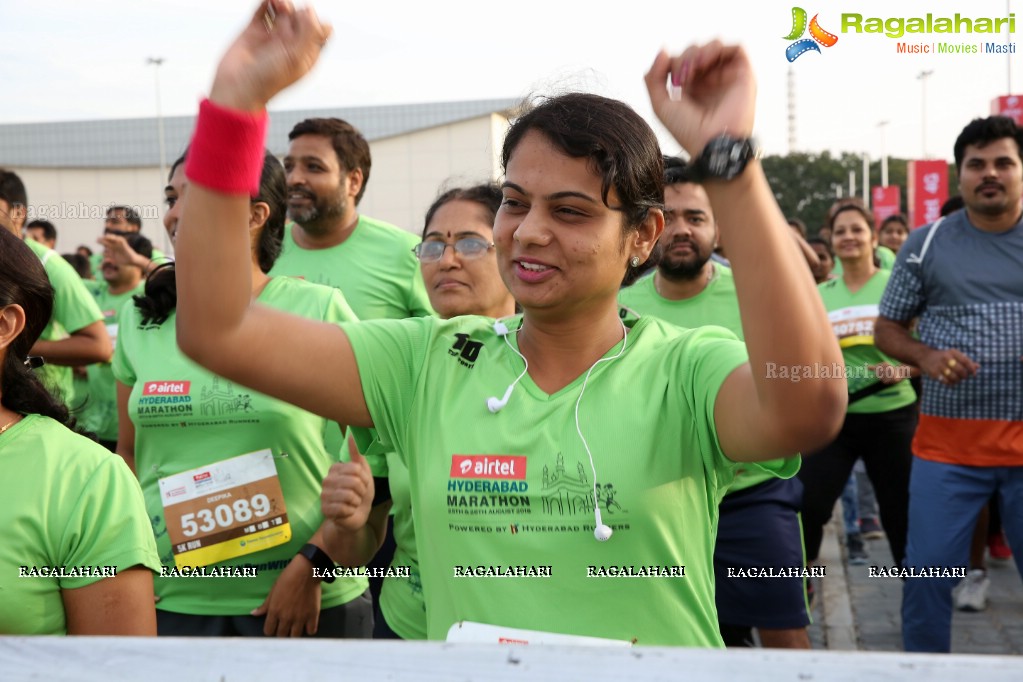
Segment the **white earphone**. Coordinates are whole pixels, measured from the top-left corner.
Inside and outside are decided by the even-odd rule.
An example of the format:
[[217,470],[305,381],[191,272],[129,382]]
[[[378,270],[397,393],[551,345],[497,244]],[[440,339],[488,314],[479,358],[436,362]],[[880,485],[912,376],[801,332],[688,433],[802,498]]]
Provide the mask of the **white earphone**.
[[492,413],[497,413],[506,406],[514,389],[515,383],[512,383],[506,390],[502,398],[499,399],[495,396],[488,398],[486,403],[488,410]]
[[603,542],[609,540],[613,533],[613,530],[607,525],[603,524],[599,508],[599,506],[595,506],[595,512],[596,526],[594,531],[594,535],[597,540]]
[[[595,522],[594,536],[599,542],[604,542],[611,538],[613,531],[609,526],[603,523],[600,511],[595,466],[588,444],[582,433],[579,421],[579,406],[591,373],[601,362],[609,362],[619,358],[625,352],[627,345],[627,330],[622,320],[623,340],[621,350],[615,355],[611,357],[598,359],[588,370],[575,406],[575,417],[577,432],[583,444],[589,459],[593,476],[593,491]],[[522,372],[506,390],[503,397],[499,399],[495,396],[488,398],[486,403],[488,410],[492,413],[497,413],[506,406],[515,387],[528,371],[528,362],[522,353],[512,346],[507,336],[512,333],[500,319],[494,322],[494,332],[503,337],[507,346],[522,359],[525,366]],[[517,334],[521,327],[513,331]]]
[[[528,362],[524,356],[516,349],[511,344],[508,337],[511,332],[502,320],[497,320],[494,324],[494,331],[503,338],[508,347],[522,359],[525,367],[522,372],[506,390],[502,398],[499,399],[495,396],[488,398],[486,402],[486,406],[491,413],[497,413],[507,405],[513,391],[515,387],[525,375],[528,369]],[[516,329],[513,333],[517,333],[520,329]]]

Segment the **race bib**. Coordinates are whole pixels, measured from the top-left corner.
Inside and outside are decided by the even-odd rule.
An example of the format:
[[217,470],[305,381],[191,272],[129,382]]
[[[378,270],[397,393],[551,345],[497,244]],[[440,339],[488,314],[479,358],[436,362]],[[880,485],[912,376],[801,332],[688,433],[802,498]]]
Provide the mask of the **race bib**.
[[268,449],[243,455],[159,479],[160,492],[168,534],[177,567],[209,565],[267,549],[290,541],[292,535],[282,491],[272,452]]
[[829,312],[828,315],[835,334],[839,341],[840,347],[844,348],[857,345],[874,345],[874,325],[879,312],[879,305],[862,305],[848,307]]

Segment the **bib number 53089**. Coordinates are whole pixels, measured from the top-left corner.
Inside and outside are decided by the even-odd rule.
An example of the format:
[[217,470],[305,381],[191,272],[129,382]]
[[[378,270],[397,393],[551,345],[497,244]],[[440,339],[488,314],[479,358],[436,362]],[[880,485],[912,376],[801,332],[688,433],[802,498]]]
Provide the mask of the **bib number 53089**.
[[266,495],[260,493],[253,496],[251,500],[243,498],[235,501],[232,505],[220,504],[212,509],[204,508],[194,513],[188,513],[181,516],[181,525],[183,534],[188,537],[193,537],[200,532],[209,533],[219,527],[228,528],[236,522],[245,523],[254,517],[259,518],[265,517],[270,511],[271,507],[269,499]]

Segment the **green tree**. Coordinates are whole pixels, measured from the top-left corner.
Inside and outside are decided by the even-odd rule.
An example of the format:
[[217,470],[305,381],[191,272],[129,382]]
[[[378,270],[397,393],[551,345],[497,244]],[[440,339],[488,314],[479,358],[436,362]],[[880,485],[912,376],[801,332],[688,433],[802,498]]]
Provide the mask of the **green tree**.
[[[808,153],[794,153],[783,156],[777,155],[763,157],[762,164],[776,199],[784,215],[789,218],[797,217],[804,221],[810,235],[815,234],[825,223],[829,207],[839,196],[848,197],[849,171],[856,172],[856,195],[862,198],[862,156],[844,151],[838,158],[826,151],[818,154]],[[888,162],[888,184],[901,187],[901,211],[908,214],[907,160],[889,157]],[[870,187],[881,185],[881,162],[875,159],[869,166]],[[954,164],[949,165],[949,185],[950,195],[957,193]]]

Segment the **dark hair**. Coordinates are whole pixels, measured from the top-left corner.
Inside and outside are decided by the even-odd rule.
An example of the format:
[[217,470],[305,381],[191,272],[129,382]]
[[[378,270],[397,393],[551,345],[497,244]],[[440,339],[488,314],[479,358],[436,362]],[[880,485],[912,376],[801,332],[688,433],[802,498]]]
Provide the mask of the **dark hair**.
[[907,217],[901,213],[896,213],[885,218],[880,224],[879,231],[884,229],[884,227],[890,223],[898,223],[904,226],[908,232],[909,230]]
[[963,208],[964,208],[965,204],[963,197],[960,195],[954,195],[944,202],[940,209],[940,216],[943,217]]
[[1012,138],[1017,144],[1017,156],[1023,156],[1023,128],[1018,127],[1012,118],[1004,116],[991,116],[983,119],[977,118],[971,121],[962,131],[956,140],[954,146],[954,156],[957,170],[960,174],[966,147],[970,145],[974,145],[981,148],[994,141],[1005,138]]
[[665,186],[684,183],[698,183],[696,175],[691,164],[680,157],[663,155],[664,167],[664,182]]
[[86,251],[86,257],[91,257],[93,254],[93,250],[89,247],[85,245],[79,245],[76,249],[76,251]]
[[820,237],[811,237],[806,240],[808,245],[822,245],[833,261],[834,257],[833,251],[831,245],[827,240]]
[[500,186],[493,182],[468,187],[450,189],[442,193],[436,198],[427,211],[422,232],[425,237],[426,231],[436,212],[444,205],[452,201],[466,201],[475,203],[484,209],[492,226],[503,199],[503,195]]
[[288,138],[290,142],[303,135],[319,135],[329,138],[343,172],[358,169],[362,171],[362,184],[355,200],[356,206],[365,192],[369,180],[372,161],[369,144],[361,133],[348,122],[337,118],[310,118],[297,123],[290,132]]
[[117,211],[122,211],[124,214],[124,218],[127,223],[136,226],[140,232],[142,228],[142,222],[141,217],[137,211],[132,207],[123,205],[113,205],[107,209],[106,215],[109,217],[111,214]]
[[[502,164],[506,170],[513,152],[528,132],[535,130],[543,135],[556,148],[569,157],[587,159],[595,173],[602,178],[601,197],[606,206],[623,214],[625,230],[635,229],[647,216],[650,209],[663,207],[664,163],[655,134],[647,123],[627,105],[619,101],[592,94],[571,93],[544,99],[515,121],[507,132],[502,151]],[[613,187],[621,205],[612,207],[608,203],[608,196]]]
[[54,291],[40,259],[18,237],[6,230],[0,230],[0,307],[18,303],[25,311],[25,326],[21,334],[8,346],[2,369],[2,405],[9,409],[22,414],[38,414],[49,417],[71,428],[75,422],[64,403],[49,392],[35,373],[26,363],[28,353],[50,321],[53,309]]
[[833,211],[830,215],[828,222],[828,227],[833,231],[836,217],[842,213],[849,211],[857,212],[865,221],[873,233],[875,226],[875,222],[871,213],[863,206],[862,202],[850,202],[835,206]]
[[91,272],[91,265],[87,257],[81,254],[75,253],[66,253],[61,256],[73,267],[81,279],[88,279]]
[[131,233],[124,236],[126,243],[137,253],[149,259],[152,259],[153,246],[150,240],[141,234],[135,233]]
[[42,230],[43,236],[46,240],[55,242],[57,238],[57,231],[53,223],[46,220],[33,220],[25,226],[25,229],[38,228]]
[[807,235],[807,229],[805,223],[800,219],[796,217],[786,219],[788,225],[793,228],[797,230],[801,236],[805,239]]
[[0,199],[4,200],[10,207],[23,206],[27,207],[27,193],[24,184],[18,175],[12,171],[0,167]]
[[[280,254],[283,236],[286,211],[287,191],[284,170],[278,159],[268,151],[264,149],[264,161],[261,173],[259,194],[250,201],[266,203],[271,211],[261,231],[257,245],[257,260],[262,272],[268,273]],[[176,306],[176,281],[173,261],[169,261],[154,268],[147,277],[144,294],[133,297],[136,307],[142,314],[142,324],[163,324]],[[187,151],[171,165],[168,177],[168,182],[186,158]],[[150,243],[150,255],[153,250]]]

